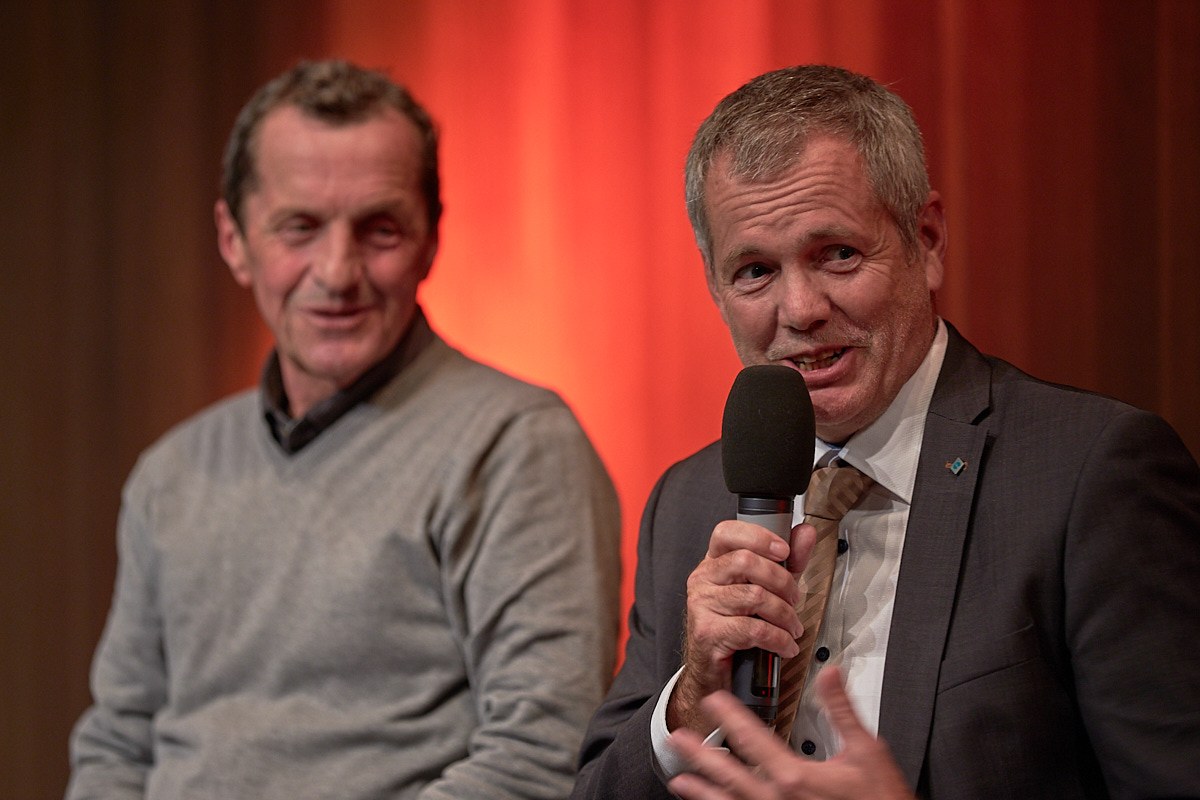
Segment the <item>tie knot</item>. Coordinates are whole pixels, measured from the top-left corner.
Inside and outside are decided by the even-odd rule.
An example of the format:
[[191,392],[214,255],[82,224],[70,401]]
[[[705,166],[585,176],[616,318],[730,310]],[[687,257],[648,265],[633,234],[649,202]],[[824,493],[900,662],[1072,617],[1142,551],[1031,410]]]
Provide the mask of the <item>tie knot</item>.
[[805,495],[805,514],[831,520],[839,520],[852,508],[857,504],[865,492],[874,484],[873,480],[851,465],[819,468],[813,472]]

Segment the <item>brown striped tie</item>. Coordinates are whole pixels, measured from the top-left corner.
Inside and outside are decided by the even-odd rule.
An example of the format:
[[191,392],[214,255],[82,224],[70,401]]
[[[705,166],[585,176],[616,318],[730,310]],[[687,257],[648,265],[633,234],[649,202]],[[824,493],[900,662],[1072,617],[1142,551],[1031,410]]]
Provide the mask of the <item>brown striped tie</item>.
[[846,513],[855,506],[874,481],[850,465],[823,467],[814,471],[805,494],[805,522],[814,525],[817,533],[812,553],[799,582],[804,595],[796,607],[803,632],[797,642],[800,648],[798,655],[786,661],[781,668],[781,694],[775,731],[785,742],[789,741],[824,613],[835,567],[839,523]]

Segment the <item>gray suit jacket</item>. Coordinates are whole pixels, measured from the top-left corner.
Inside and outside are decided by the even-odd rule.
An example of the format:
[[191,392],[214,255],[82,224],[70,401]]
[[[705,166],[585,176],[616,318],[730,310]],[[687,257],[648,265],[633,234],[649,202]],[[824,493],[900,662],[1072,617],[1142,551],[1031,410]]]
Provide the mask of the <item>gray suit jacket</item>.
[[[936,799],[1200,798],[1200,468],[1169,426],[1156,416],[1108,398],[1035,380],[1005,362],[983,356],[951,328],[948,350],[928,414],[899,578],[883,685],[879,732],[919,796]],[[679,668],[687,576],[703,556],[714,524],[735,517],[736,499],[723,488],[718,442],[668,469],[655,488],[645,510],[639,539],[636,590],[625,661],[585,740],[575,798],[670,797],[652,769],[649,719],[659,690]],[[968,465],[956,475],[947,466],[958,457]]]

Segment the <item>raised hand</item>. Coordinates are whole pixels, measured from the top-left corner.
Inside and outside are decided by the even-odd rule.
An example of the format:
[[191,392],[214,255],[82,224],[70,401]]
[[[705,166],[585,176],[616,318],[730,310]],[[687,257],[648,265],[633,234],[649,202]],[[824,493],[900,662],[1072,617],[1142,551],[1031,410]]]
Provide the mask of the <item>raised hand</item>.
[[862,726],[846,694],[839,669],[829,665],[817,677],[817,692],[828,716],[842,741],[842,751],[825,762],[813,761],[797,755],[730,694],[720,691],[705,698],[701,704],[704,715],[723,729],[730,752],[703,745],[700,737],[687,729],[672,733],[670,743],[689,763],[694,771],[673,778],[667,788],[686,800],[839,800],[913,800],[913,795],[885,744]]

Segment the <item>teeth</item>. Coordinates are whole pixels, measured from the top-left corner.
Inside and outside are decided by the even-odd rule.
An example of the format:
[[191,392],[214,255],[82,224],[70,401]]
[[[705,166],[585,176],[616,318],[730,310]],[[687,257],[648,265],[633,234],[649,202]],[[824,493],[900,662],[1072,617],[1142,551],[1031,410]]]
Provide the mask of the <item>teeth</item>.
[[801,372],[805,372],[829,367],[838,361],[844,353],[844,350],[839,350],[825,357],[818,359],[804,357],[792,359]]

